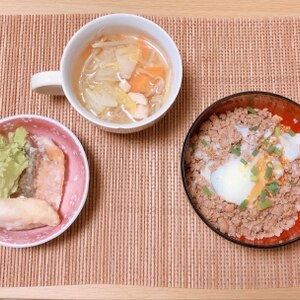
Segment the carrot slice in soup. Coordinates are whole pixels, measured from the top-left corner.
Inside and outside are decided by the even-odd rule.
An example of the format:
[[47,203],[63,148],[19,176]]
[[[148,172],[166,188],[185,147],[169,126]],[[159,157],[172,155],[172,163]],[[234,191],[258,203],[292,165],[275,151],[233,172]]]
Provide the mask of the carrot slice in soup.
[[130,80],[129,81],[130,87],[131,85],[131,90],[129,91],[135,92],[142,93],[142,94],[147,92],[149,90],[151,82],[151,77],[145,74],[137,74],[133,76],[132,76]]
[[142,73],[133,75],[129,81],[129,83],[131,86],[131,91],[133,92],[146,93],[150,88],[152,83],[153,85],[155,80],[154,78],[159,77],[164,77],[165,73],[165,71],[163,67],[147,67],[146,66],[145,71],[152,75],[154,77],[150,77],[149,75]]
[[148,67],[144,69],[146,70],[144,71],[146,71],[155,77],[164,77],[165,75],[165,71],[163,67]]

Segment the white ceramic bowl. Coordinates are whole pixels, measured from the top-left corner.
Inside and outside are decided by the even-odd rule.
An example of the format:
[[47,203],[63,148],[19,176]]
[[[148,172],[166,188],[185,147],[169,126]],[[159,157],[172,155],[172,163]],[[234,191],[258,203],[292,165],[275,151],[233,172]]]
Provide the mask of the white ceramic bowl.
[[[44,72],[35,74],[32,78],[32,89],[42,93],[55,94],[60,94],[63,92],[73,107],[85,118],[103,129],[111,132],[126,133],[139,131],[152,125],[165,115],[165,114],[174,102],[180,90],[182,79],[182,62],[181,57],[176,45],[170,36],[159,26],[153,22],[145,18],[139,16],[127,14],[113,14],[100,17],[90,22],[85,25],[75,33],[68,43],[65,49],[61,60],[60,71],[52,72]],[[170,83],[169,95],[166,102],[157,112],[145,119],[136,123],[124,124],[118,124],[102,121],[82,106],[77,98],[73,88],[73,84],[71,79],[75,63],[88,44],[100,34],[114,34],[117,33],[124,33],[142,35],[146,37],[160,48],[168,61],[172,73]]]
[[61,235],[64,231],[68,229],[78,216],[84,206],[88,194],[89,184],[89,177],[90,175],[88,161],[84,150],[78,138],[67,128],[59,122],[49,118],[35,115],[18,115],[6,118],[0,120],[0,134],[5,135],[21,126],[23,127],[31,134],[48,137],[63,150],[66,158],[65,167],[65,175],[64,190],[60,207],[58,211],[61,219],[61,223],[54,227],[43,227],[30,230],[16,231],[10,231],[0,228],[0,245],[9,247],[20,248],[33,247],[47,242]]

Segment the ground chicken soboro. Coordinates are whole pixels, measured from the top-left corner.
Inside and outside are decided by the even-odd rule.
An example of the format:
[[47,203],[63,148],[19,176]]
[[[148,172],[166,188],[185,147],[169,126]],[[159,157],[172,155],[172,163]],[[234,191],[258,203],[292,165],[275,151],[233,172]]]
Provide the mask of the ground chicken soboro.
[[[298,185],[300,174],[300,134],[296,134],[281,124],[281,117],[272,114],[266,109],[260,110],[249,108],[238,108],[231,112],[211,116],[201,127],[199,133],[192,137],[187,151],[185,164],[188,187],[193,201],[210,223],[223,232],[234,238],[244,237],[251,240],[277,236],[294,225],[300,208],[300,189]],[[227,191],[224,182],[230,185],[231,189],[240,188],[243,184],[250,190],[249,196],[232,202],[229,195],[225,200],[220,194],[228,195],[233,192],[235,199],[240,196],[232,191]],[[240,176],[229,178],[225,174],[237,174],[240,170],[244,173]],[[296,151],[297,157],[290,157],[291,149]],[[288,148],[295,144],[298,148]],[[235,187],[235,181],[240,182]]]

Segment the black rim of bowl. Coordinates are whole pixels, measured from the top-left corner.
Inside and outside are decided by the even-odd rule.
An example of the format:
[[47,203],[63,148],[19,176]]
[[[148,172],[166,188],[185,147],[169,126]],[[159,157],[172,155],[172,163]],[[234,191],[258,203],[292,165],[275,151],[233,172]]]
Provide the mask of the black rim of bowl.
[[287,101],[291,103],[300,107],[300,105],[294,101],[290,99],[280,95],[273,93],[269,92],[257,91],[247,91],[233,94],[220,99],[215,102],[209,106],[204,110],[201,113],[192,124],[185,138],[183,145],[181,157],[181,175],[185,192],[189,201],[192,206],[194,210],[206,225],[212,230],[219,235],[227,240],[239,245],[254,248],[266,249],[282,247],[297,241],[300,240],[300,235],[297,237],[287,241],[281,243],[268,245],[260,244],[254,244],[246,242],[241,241],[229,236],[218,229],[210,223],[193,201],[190,193],[188,188],[185,171],[185,163],[186,151],[188,147],[188,143],[191,137],[194,132],[195,127],[198,127],[198,122],[208,111],[217,106],[221,103],[231,98],[240,96],[244,95],[259,94],[268,95],[282,98]]

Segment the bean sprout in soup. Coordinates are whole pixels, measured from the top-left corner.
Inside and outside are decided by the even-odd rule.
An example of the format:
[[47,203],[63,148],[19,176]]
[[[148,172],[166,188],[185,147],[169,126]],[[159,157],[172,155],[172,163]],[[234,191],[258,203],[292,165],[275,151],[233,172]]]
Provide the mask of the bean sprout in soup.
[[170,76],[170,69],[165,58],[155,45],[143,37],[130,35],[114,35],[110,36],[103,36],[89,44],[83,55],[83,62],[76,80],[77,94],[83,105],[91,112],[100,119],[109,122],[126,124],[127,123],[137,122],[146,118],[153,114],[161,108],[167,98]]

